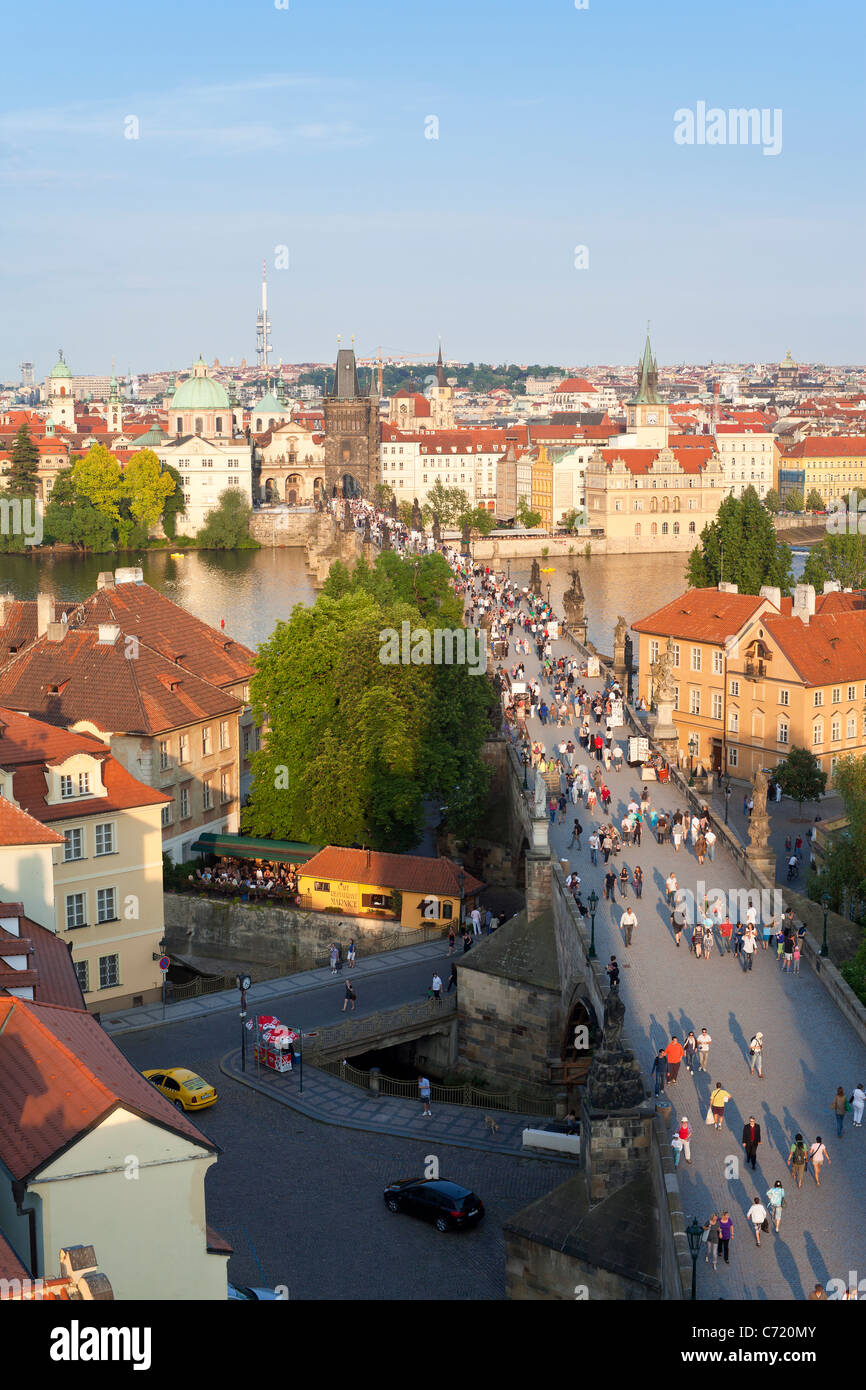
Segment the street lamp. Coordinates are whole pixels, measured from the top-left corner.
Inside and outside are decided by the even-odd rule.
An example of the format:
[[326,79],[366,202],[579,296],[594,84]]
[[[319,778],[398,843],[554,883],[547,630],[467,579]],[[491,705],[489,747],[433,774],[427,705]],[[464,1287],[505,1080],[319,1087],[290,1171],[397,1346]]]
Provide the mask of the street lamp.
[[507,579],[509,583],[511,578],[510,571],[511,561],[510,556],[507,560]]
[[550,607],[550,596],[551,584],[549,580],[547,583],[547,603],[549,609]]
[[729,807],[729,803],[732,789],[731,788],[730,781],[726,781],[725,788],[725,815],[724,822],[726,826],[728,825]]
[[700,746],[699,736],[693,732],[689,737],[688,744],[688,748],[690,760],[690,777],[693,777],[693,770],[694,758],[698,755]]
[[823,941],[819,953],[822,958],[827,958],[829,952],[827,938],[827,920],[831,902],[829,894],[825,892],[821,898],[821,904],[823,912]]
[[246,993],[251,985],[251,979],[249,975],[237,975],[237,987],[239,988],[241,997],[240,1001],[241,1005],[240,1012],[242,1051],[242,1071],[246,1071],[246,1030],[245,1026],[246,1018]]
[[588,954],[589,959],[595,959],[596,955],[594,935],[595,931],[595,918],[599,900],[597,893],[593,889],[590,893],[588,899],[588,905],[591,917],[591,941]]
[[686,1233],[690,1255],[692,1260],[692,1272],[691,1301],[696,1301],[696,1273],[703,1232],[700,1224],[695,1216],[690,1224],[686,1229]]
[[527,771],[529,763],[529,759],[525,751],[521,754],[524,772],[523,777],[523,787],[524,791],[528,791]]
[[463,904],[465,877],[464,870],[461,868],[458,873],[459,902],[458,917],[458,921],[462,926],[463,918]]

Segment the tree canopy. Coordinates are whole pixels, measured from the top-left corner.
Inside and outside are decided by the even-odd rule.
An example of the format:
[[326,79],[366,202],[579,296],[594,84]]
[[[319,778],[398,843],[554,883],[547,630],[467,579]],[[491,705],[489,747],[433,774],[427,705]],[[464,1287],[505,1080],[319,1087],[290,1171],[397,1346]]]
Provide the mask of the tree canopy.
[[810,548],[804,570],[803,581],[816,587],[816,592],[822,593],[825,581],[838,581],[843,588],[861,589],[866,585],[866,536],[858,534],[831,535],[825,537],[816,545]]
[[27,425],[22,423],[17,432],[11,449],[11,464],[7,479],[7,491],[14,496],[35,498],[37,490],[37,482],[39,458],[39,448],[30,435]]
[[219,494],[218,505],[206,515],[204,525],[197,535],[197,544],[206,549],[226,549],[253,548],[256,543],[250,538],[249,529],[252,508],[244,494],[237,488],[226,488]]
[[722,581],[736,583],[740,593],[758,594],[762,586],[778,586],[784,594],[788,594],[793,583],[790,547],[778,542],[771,517],[753,487],[748,487],[741,498],[728,497],[721,505],[715,519],[706,525],[701,533],[700,544],[690,554],[687,566],[687,580],[690,587],[704,588],[715,587]]
[[466,665],[382,664],[383,632],[408,622],[413,630],[461,626],[462,604],[451,588],[449,566],[439,554],[404,560],[393,552],[382,552],[372,567],[360,562],[350,576],[344,565],[335,565],[313,608],[298,606],[259,650],[250,696],[257,721],[266,724],[263,746],[253,757],[253,787],[243,824],[254,834],[324,843],[363,843],[379,849],[407,850],[417,843],[424,821],[423,800],[431,795],[447,806],[448,825],[466,834],[484,813],[488,776],[480,755],[495,697],[486,675],[474,675]]
[[797,800],[801,811],[804,801],[817,801],[826,789],[827,775],[821,768],[817,757],[809,750],[793,745],[785,760],[777,764],[773,772],[774,777],[781,787],[783,793]]

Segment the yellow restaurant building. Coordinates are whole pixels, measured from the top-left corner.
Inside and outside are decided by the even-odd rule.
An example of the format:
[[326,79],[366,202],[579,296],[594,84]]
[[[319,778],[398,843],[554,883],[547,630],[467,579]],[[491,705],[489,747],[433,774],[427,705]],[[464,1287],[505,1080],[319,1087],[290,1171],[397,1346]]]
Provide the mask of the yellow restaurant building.
[[304,864],[299,873],[298,886],[302,906],[313,910],[341,912],[351,916],[397,919],[406,928],[459,925],[461,900],[471,908],[483,884],[448,858],[429,858],[331,846],[326,846]]

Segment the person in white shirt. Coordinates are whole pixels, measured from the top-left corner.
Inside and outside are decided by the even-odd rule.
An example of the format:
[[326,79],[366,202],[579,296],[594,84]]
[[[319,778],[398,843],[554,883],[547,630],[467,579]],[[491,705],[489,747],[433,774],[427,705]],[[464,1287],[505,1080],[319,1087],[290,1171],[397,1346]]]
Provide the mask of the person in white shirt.
[[752,1204],[747,1213],[747,1217],[753,1227],[757,1246],[760,1247],[760,1239],[761,1229],[764,1221],[768,1220],[768,1213],[756,1194]]
[[808,1161],[811,1162],[816,1182],[816,1186],[820,1186],[820,1173],[822,1165],[824,1161],[830,1162],[830,1157],[825,1145],[822,1140],[819,1134],[808,1150]]
[[752,971],[753,966],[754,954],[757,948],[756,929],[748,926],[743,938],[741,949],[744,960],[744,970]]
[[699,1057],[699,1069],[706,1072],[710,1047],[712,1043],[712,1039],[705,1027],[702,1029],[697,1038],[697,1045]]
[[442,980],[438,973],[434,973],[431,984],[432,994],[434,998],[437,1002],[441,1002],[442,984]]
[[481,936],[481,915],[479,910],[477,907],[472,910],[470,916],[473,928],[473,934],[477,936]]
[[627,909],[622,915],[620,921],[620,926],[624,934],[625,943],[626,947],[630,947],[631,943],[633,930],[637,924],[637,918],[633,910]]
[[750,905],[747,909],[746,916],[746,922],[748,927],[752,927],[756,926],[757,920],[757,909],[754,905]]
[[678,887],[678,882],[676,876],[671,872],[665,881],[666,897],[668,905],[672,905],[676,895]]
[[709,827],[705,833],[705,838],[707,846],[708,857],[711,862],[714,860],[714,850],[717,837],[714,831]]
[[852,1105],[853,1117],[852,1122],[854,1127],[862,1127],[862,1120],[864,1109],[866,1105],[866,1092],[862,1083],[858,1083],[853,1092],[852,1097]]

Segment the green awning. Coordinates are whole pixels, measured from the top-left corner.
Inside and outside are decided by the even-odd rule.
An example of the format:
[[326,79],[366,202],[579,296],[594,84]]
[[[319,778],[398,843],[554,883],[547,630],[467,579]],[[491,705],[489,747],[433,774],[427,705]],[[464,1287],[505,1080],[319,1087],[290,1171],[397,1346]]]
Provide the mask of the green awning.
[[213,855],[220,858],[259,859],[285,863],[305,863],[323,847],[301,842],[276,841],[267,839],[228,834],[202,833],[190,848],[192,852]]

